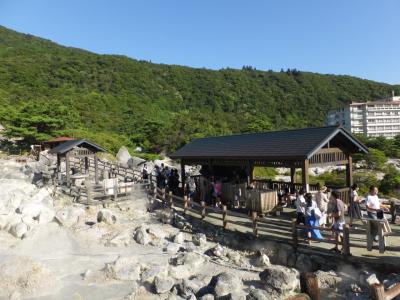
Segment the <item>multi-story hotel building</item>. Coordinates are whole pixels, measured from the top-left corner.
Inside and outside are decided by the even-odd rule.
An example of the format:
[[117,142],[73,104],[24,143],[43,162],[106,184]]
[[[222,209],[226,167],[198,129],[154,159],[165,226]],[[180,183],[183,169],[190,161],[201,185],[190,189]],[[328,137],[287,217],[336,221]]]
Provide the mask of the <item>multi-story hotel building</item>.
[[400,96],[395,96],[393,91],[392,96],[388,98],[380,100],[368,102],[352,102],[349,106],[337,110],[329,111],[327,114],[327,125],[341,125],[353,133],[358,134],[363,134],[369,137],[375,137],[382,136],[390,138],[400,134]]

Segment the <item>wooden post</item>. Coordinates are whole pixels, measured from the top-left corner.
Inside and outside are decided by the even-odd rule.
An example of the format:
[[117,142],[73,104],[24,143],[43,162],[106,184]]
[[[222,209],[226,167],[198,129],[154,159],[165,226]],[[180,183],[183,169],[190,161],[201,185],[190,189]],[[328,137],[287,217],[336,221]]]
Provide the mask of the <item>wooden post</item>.
[[348,256],[350,256],[351,255],[350,250],[350,238],[349,225],[347,224],[345,224],[343,230],[343,242],[342,246],[343,250],[343,255]]
[[168,202],[169,202],[168,204],[171,209],[173,206],[173,196],[172,191],[169,191],[168,196]]
[[96,154],[95,153],[94,160],[95,176],[95,184],[97,185],[99,182],[98,165],[98,158]]
[[301,291],[308,294],[310,296],[311,300],[320,300],[320,289],[319,289],[317,276],[314,273],[310,272],[305,272],[307,273],[302,273],[300,277],[301,287]]
[[185,171],[185,165],[183,161],[181,161],[181,177],[182,191],[182,195],[185,195],[185,176],[186,178]]
[[65,156],[66,166],[66,176],[67,186],[70,186],[70,173],[69,175],[70,167],[69,152],[67,152]]
[[384,226],[383,222],[378,222],[378,232],[379,240],[378,238],[379,244],[379,253],[384,253],[385,251],[385,241],[384,230]]
[[390,212],[392,217],[391,222],[393,224],[395,224],[396,218],[396,204],[394,200],[391,200],[390,205]]
[[310,160],[306,159],[303,161],[302,168],[302,185],[306,192],[310,191],[309,190],[309,174],[308,176],[309,161]]
[[290,181],[293,186],[295,179],[295,173],[296,169],[293,167],[291,167],[290,170]]
[[350,188],[353,184],[353,176],[352,163],[352,159],[351,155],[347,155],[348,164],[347,162],[346,167],[346,186]]
[[183,202],[184,208],[183,213],[185,216],[187,211],[188,205],[188,196],[184,195],[183,198],[184,204]]
[[297,225],[297,220],[298,219],[294,218],[292,220],[292,242],[294,250],[297,251],[298,246],[298,242]]
[[117,201],[118,189],[117,191],[118,187],[117,179],[114,179],[114,201]]
[[89,204],[92,200],[92,188],[90,183],[90,179],[86,177],[85,182],[87,197],[87,203]]
[[367,249],[368,251],[372,251],[373,245],[372,226],[371,221],[369,220],[367,220],[366,227],[366,233],[367,245]]
[[258,216],[256,211],[252,211],[251,216],[252,216],[253,226],[253,234],[256,238],[258,237],[258,233],[257,218]]
[[206,215],[206,205],[205,201],[201,201],[201,205],[202,209],[201,214],[201,218],[204,219]]
[[385,300],[387,299],[385,293],[383,284],[377,283],[370,285],[370,295],[372,300]]
[[223,225],[223,229],[226,229],[227,227],[228,220],[227,219],[227,207],[228,206],[224,205],[222,207],[222,217]]

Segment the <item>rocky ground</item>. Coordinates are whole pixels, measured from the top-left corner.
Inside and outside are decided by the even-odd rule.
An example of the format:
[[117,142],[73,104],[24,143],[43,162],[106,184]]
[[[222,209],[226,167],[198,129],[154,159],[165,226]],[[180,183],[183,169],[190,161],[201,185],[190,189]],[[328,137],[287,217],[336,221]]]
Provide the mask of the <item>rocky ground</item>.
[[[32,184],[34,173],[40,166],[32,162],[25,166],[10,160],[0,160],[0,260],[0,299],[204,299],[284,299],[299,292],[299,270],[315,271],[315,263],[306,255],[293,256],[288,245],[280,246],[275,243],[249,244],[248,250],[237,250],[215,243],[214,232],[204,232],[199,228],[192,228],[187,221],[170,210],[152,204],[152,213],[148,212],[149,204],[145,192],[138,190],[134,199],[108,207],[87,207],[73,203],[72,199],[50,186],[38,187]],[[375,275],[358,270],[341,268],[334,271],[316,271],[325,299],[368,299],[367,283],[376,280]],[[394,275],[386,282],[388,286],[400,279]]]

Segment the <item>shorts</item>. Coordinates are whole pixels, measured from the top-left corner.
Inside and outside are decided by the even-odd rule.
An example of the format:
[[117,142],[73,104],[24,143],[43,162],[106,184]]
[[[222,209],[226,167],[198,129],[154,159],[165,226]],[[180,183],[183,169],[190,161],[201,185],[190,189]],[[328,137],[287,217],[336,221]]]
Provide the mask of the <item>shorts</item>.
[[332,229],[334,232],[342,235],[343,229],[343,225],[345,224],[340,222],[335,222],[334,224],[333,222]]

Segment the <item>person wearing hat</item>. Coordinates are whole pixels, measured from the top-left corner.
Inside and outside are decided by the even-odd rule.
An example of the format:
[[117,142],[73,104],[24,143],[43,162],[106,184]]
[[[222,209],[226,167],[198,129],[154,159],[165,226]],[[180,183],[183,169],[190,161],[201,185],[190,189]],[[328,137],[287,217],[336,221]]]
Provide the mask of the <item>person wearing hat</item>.
[[322,214],[319,220],[319,224],[320,226],[324,226],[326,225],[327,207],[329,200],[326,194],[327,188],[326,186],[322,186],[316,195],[316,200],[317,206],[321,212]]

